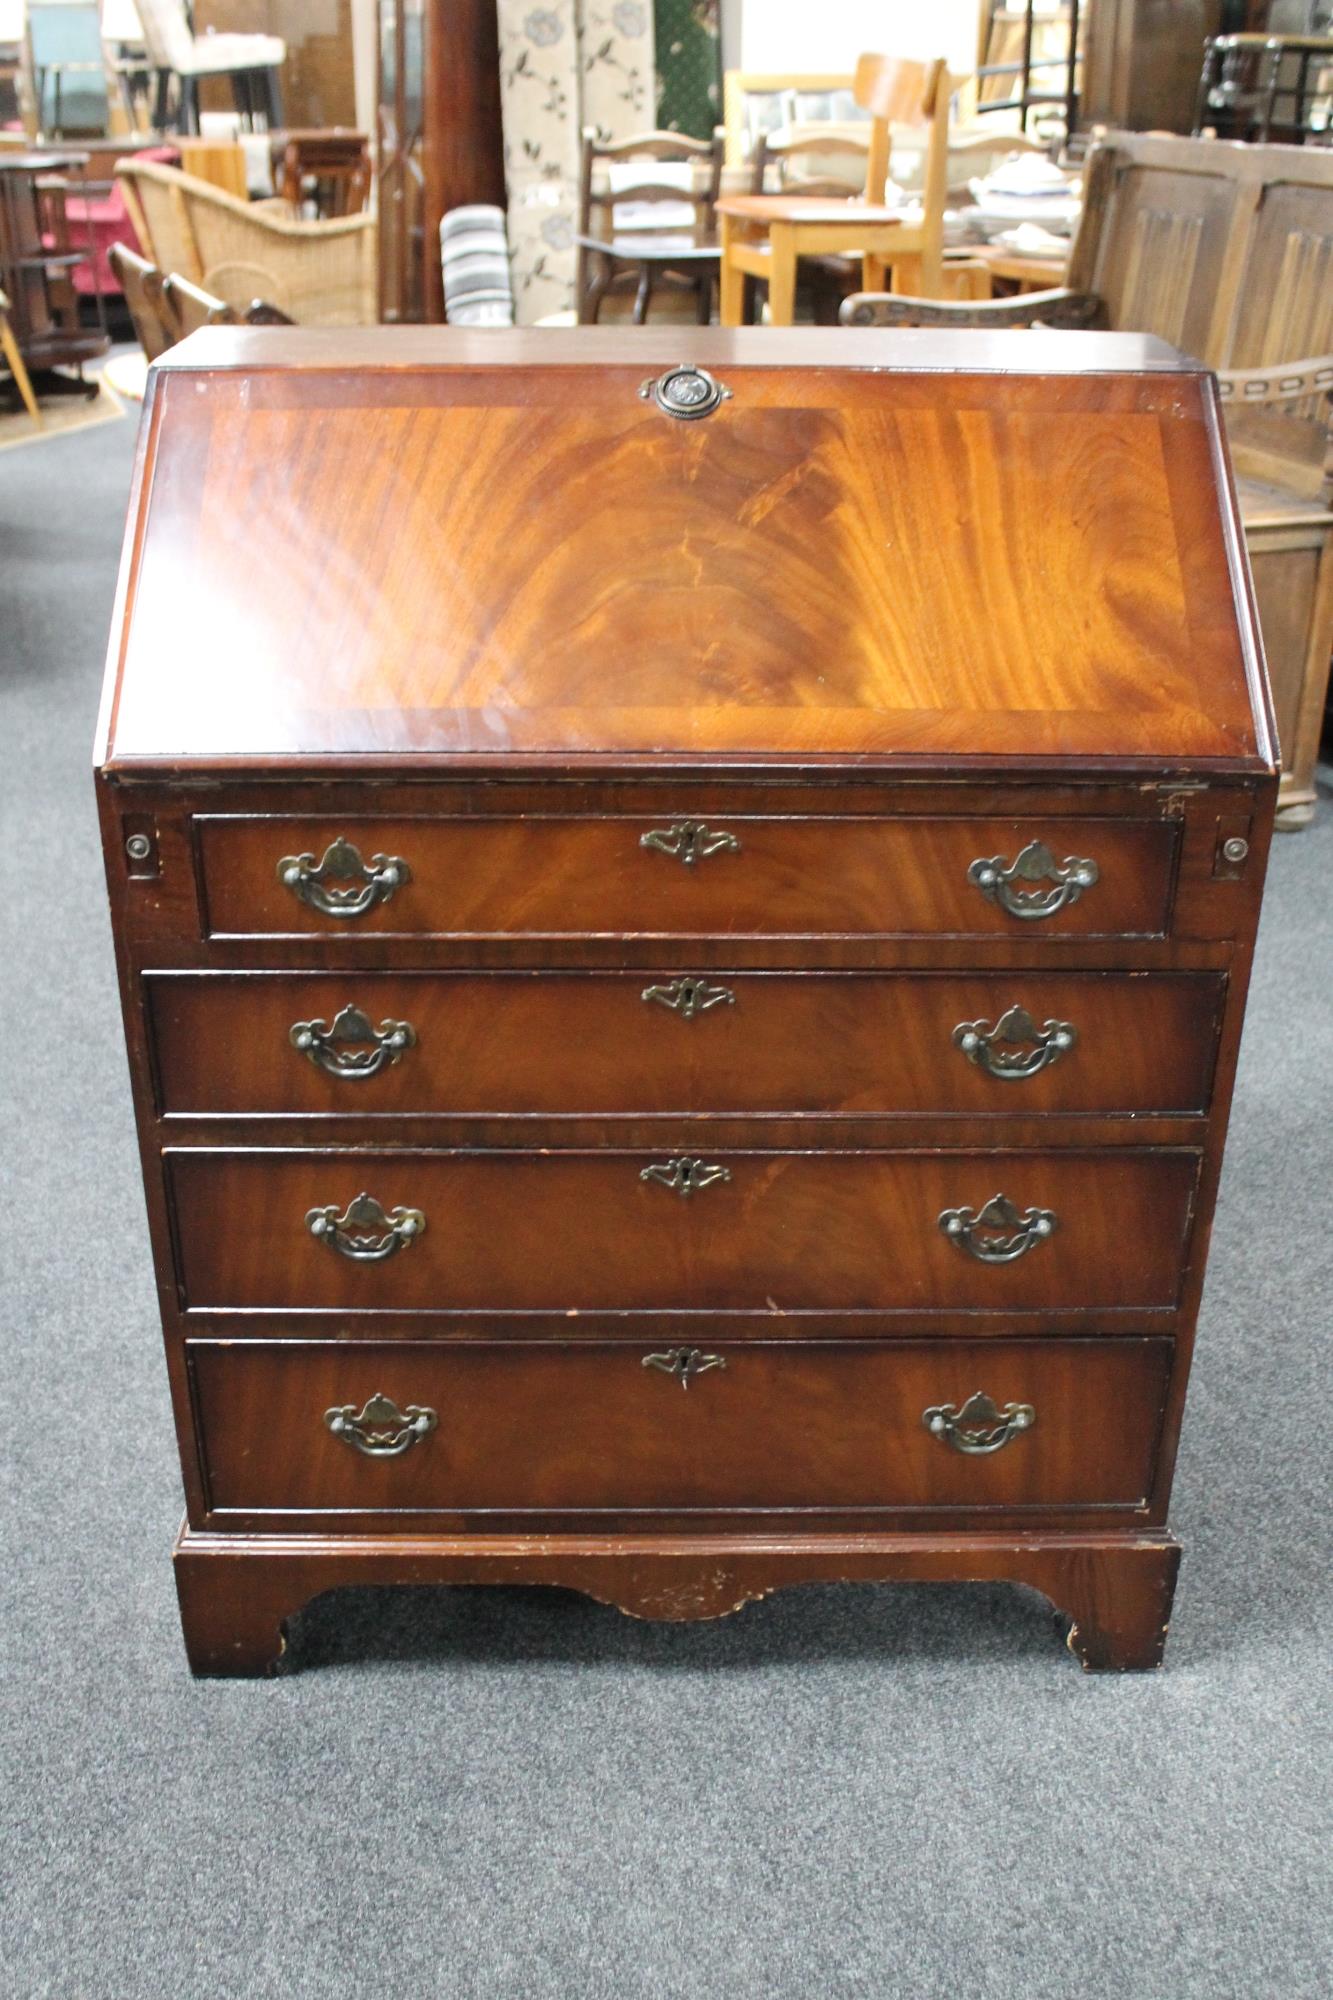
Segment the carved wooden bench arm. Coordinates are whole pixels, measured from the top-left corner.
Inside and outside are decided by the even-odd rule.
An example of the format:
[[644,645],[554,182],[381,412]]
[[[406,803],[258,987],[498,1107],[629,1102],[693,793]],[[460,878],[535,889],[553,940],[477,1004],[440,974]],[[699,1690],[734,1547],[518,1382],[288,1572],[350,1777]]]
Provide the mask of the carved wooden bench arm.
[[1104,312],[1100,295],[1053,288],[1001,300],[983,301],[940,301],[886,293],[855,293],[846,298],[840,310],[840,323],[851,326],[906,327],[933,325],[981,328],[1018,328],[1038,326],[1057,328],[1084,328],[1092,325]]
[[1333,392],[1333,355],[1325,355],[1262,368],[1218,371],[1219,394],[1224,402],[1246,406],[1288,403]]

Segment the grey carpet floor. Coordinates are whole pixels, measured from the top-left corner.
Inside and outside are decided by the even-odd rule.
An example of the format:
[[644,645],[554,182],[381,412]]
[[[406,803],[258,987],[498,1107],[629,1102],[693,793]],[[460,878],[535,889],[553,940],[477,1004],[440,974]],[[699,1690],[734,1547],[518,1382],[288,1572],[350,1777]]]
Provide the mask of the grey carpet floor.
[[1084,1678],[1037,1598],[1001,1587],[790,1591],[711,1628],[653,1628],[557,1592],[380,1592],[324,1600],[299,1621],[293,1674],[270,1683],[193,1683],[181,1655],[167,1553],[180,1510],[95,829],[89,753],[132,443],[128,422],[0,457],[3,852],[4,1411],[3,1715],[7,1898],[0,1988],[25,2000],[228,2000],[397,1993],[610,2000],[976,1996],[978,2000],[1264,2000],[1329,1992],[1326,1529],[1333,1107],[1333,798],[1313,832],[1277,843],[1173,1516],[1187,1547],[1166,1669],[1159,1677]]

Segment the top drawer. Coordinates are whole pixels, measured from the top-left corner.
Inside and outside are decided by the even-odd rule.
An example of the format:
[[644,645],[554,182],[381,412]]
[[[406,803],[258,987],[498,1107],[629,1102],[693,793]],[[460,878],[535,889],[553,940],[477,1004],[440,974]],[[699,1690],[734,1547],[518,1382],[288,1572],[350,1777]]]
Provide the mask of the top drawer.
[[209,935],[472,935],[809,936],[854,935],[1162,936],[1168,929],[1178,831],[1173,824],[1123,819],[720,817],[708,822],[663,816],[386,819],[210,816],[196,818]]

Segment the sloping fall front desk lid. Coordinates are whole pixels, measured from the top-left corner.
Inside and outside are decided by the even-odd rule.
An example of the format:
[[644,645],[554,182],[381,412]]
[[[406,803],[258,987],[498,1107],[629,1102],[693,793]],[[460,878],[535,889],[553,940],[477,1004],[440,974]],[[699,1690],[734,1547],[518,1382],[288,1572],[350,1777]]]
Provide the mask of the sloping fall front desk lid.
[[[100,755],[110,768],[550,765],[868,765],[955,772],[960,766],[1271,769],[1272,729],[1213,384],[1207,373],[1150,339],[1082,334],[584,328],[563,332],[208,330],[152,369],[111,654]],[[680,363],[706,370],[727,393],[707,415],[671,415],[648,386]]]

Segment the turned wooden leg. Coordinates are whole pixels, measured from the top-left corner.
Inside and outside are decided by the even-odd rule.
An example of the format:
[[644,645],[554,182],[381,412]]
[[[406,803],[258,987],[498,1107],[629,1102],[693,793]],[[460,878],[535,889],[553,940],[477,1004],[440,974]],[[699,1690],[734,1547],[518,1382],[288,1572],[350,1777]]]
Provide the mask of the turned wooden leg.
[[1089,1548],[1050,1553],[1043,1564],[1044,1578],[1031,1571],[1027,1579],[1049,1596],[1068,1623],[1067,1645],[1086,1671],[1129,1671],[1155,1669],[1162,1665],[1180,1557],[1180,1546],[1168,1538],[1163,1542]]
[[259,1676],[274,1673],[285,1646],[284,1624],[304,1604],[307,1592],[299,1586],[289,1563],[251,1559],[235,1563],[195,1553],[178,1543],[174,1556],[174,1569],[186,1652],[192,1672],[200,1676]]

